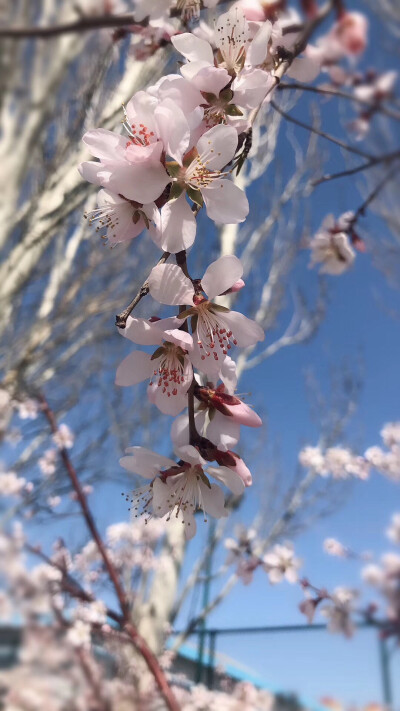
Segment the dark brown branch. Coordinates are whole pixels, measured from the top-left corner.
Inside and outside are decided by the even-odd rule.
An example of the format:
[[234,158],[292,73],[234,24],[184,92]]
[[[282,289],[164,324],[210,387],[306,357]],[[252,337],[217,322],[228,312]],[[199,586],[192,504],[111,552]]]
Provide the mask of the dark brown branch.
[[146,25],[147,22],[136,22],[133,14],[116,16],[107,14],[95,17],[83,17],[73,22],[47,27],[0,27],[0,37],[15,39],[38,38],[47,39],[67,34],[78,34],[101,29],[115,29],[127,27],[135,25],[140,26]]
[[[130,303],[121,313],[116,315],[116,327],[123,329],[126,327],[126,322],[128,317],[140,301],[144,297],[149,293],[149,288],[148,279],[142,284],[142,285],[136,295]],[[170,252],[164,252],[162,256],[156,264],[161,264],[166,262],[170,255]]]
[[[170,711],[181,711],[179,706],[156,657],[142,637],[131,623],[128,599],[118,574],[114,567],[97,527],[93,516],[73,465],[66,449],[62,447],[60,454],[65,468],[77,496],[84,519],[102,558],[118,599],[122,615],[120,624],[130,637],[137,651],[141,654],[154,678],[157,685]],[[53,435],[58,431],[56,418],[47,401],[43,395],[39,395],[43,413],[48,421]]]

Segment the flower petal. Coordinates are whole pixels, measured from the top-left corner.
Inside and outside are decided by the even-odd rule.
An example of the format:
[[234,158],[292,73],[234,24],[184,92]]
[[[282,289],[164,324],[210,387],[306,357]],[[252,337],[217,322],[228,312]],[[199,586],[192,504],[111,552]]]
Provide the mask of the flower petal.
[[232,160],[236,151],[238,142],[238,135],[236,130],[232,127],[219,124],[206,131],[199,140],[196,147],[202,161],[209,170],[221,170]]
[[125,329],[119,329],[119,333],[133,342],[139,345],[156,345],[161,344],[163,337],[163,333],[159,326],[154,324],[147,320],[141,318],[137,318],[129,316],[127,320]]
[[237,473],[225,466],[221,466],[219,467],[208,467],[208,471],[210,475],[222,482],[233,494],[237,495],[241,495],[245,489],[245,485],[242,479]]
[[265,337],[264,332],[260,325],[253,320],[248,318],[239,312],[231,311],[229,313],[223,314],[223,319],[229,326],[233,333],[239,347],[246,347],[250,345],[253,345],[259,341],[263,341]]
[[124,152],[127,142],[126,138],[109,130],[98,128],[85,133],[82,139],[90,150],[91,154],[98,158],[108,160],[115,161],[119,157],[124,158]]
[[143,447],[135,446],[127,449],[126,452],[129,456],[124,456],[119,460],[122,467],[131,473],[137,474],[146,478],[152,478],[158,475],[162,469],[167,469],[173,466],[176,466],[176,462],[169,458],[165,457]]
[[227,517],[228,513],[225,507],[225,498],[222,490],[217,484],[212,484],[210,489],[206,484],[201,482],[199,486],[202,496],[202,503],[204,507],[204,511],[215,518]]
[[150,230],[150,236],[160,249],[171,253],[175,253],[187,249],[193,244],[196,233],[196,220],[192,211],[186,199],[185,193],[175,200],[169,201],[161,210],[160,215],[155,228]]
[[211,300],[216,296],[225,292],[239,280],[243,273],[243,268],[239,259],[234,255],[224,255],[209,265],[201,281],[203,289]]
[[166,153],[181,164],[184,153],[188,151],[190,136],[190,130],[188,122],[183,112],[176,103],[169,99],[165,99],[156,109],[154,113],[158,128],[158,132],[163,143]]
[[181,53],[189,62],[198,61],[204,61],[211,65],[212,65],[214,60],[213,51],[209,42],[196,36],[191,33],[183,33],[171,37],[171,41],[177,51]]
[[153,371],[153,367],[151,359],[151,355],[141,351],[132,351],[120,364],[117,369],[115,381],[116,385],[123,386],[125,387],[135,385],[151,377]]
[[244,192],[230,180],[224,179],[216,179],[211,183],[210,187],[202,188],[202,193],[205,203],[208,216],[216,222],[223,224],[236,224],[244,221],[249,211],[249,206],[247,198]]
[[271,37],[272,29],[272,25],[270,21],[265,21],[255,35],[246,53],[246,63],[247,63],[253,66],[257,66],[263,63],[266,58],[268,50],[268,45]]
[[181,268],[177,265],[169,264],[160,264],[153,268],[148,279],[149,285],[149,290],[152,297],[161,304],[172,305],[193,305],[193,301],[194,291],[192,283],[183,273]]

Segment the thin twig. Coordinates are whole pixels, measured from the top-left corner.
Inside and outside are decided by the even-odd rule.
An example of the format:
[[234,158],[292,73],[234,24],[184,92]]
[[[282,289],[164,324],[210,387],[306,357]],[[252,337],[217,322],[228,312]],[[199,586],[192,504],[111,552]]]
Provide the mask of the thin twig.
[[[140,301],[144,297],[149,293],[149,288],[148,277],[140,288],[136,295],[130,303],[121,313],[117,314],[116,319],[116,327],[123,329],[126,327],[126,322],[128,317]],[[170,252],[164,252],[162,256],[156,264],[161,264],[166,262],[170,255]]]
[[271,106],[287,120],[292,123],[308,131],[316,134],[350,152],[363,157],[369,160],[374,160],[375,157],[364,151],[348,144],[341,140],[333,136],[292,116],[279,107],[272,99],[271,101]]
[[[122,614],[120,624],[124,631],[128,634],[137,650],[145,661],[170,711],[180,711],[179,705],[155,656],[145,641],[130,621],[129,603],[123,586],[116,570],[113,565],[95,522],[76,472],[66,449],[62,448],[59,452],[75,492],[88,528],[96,544],[116,593]],[[56,419],[45,397],[41,393],[39,397],[42,407],[42,411],[49,423],[51,431],[54,435],[58,430]]]
[[392,109],[381,104],[378,106],[369,101],[343,91],[323,88],[317,86],[301,84],[296,82],[285,83],[281,82],[279,86],[279,90],[287,90],[289,89],[298,90],[315,93],[321,95],[331,96],[339,98],[344,98],[350,101],[366,107],[375,112],[378,111],[396,120],[400,120],[400,113],[393,110]]
[[327,174],[317,179],[311,181],[311,186],[315,187],[328,181],[350,176],[371,168],[382,163],[388,163],[400,157],[400,150],[393,152],[393,153],[374,158],[353,168],[341,171],[331,174]]
[[354,214],[354,216],[351,221],[351,225],[354,226],[360,216],[364,216],[365,212],[367,208],[375,199],[380,193],[386,185],[395,175],[400,169],[400,165],[394,167],[387,173],[375,187],[373,190],[364,201],[358,208]]

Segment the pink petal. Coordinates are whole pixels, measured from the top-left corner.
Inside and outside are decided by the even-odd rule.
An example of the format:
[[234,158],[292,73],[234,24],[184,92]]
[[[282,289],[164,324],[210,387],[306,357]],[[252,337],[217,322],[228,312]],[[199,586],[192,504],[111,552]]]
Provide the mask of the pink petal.
[[253,320],[249,319],[239,312],[231,311],[229,313],[223,314],[223,320],[230,328],[239,347],[245,347],[253,345],[259,341],[263,341],[265,337],[263,329]]
[[170,99],[166,99],[155,109],[155,117],[157,122],[159,134],[164,146],[166,153],[181,164],[184,154],[188,151],[190,136],[190,130],[187,118],[177,104]]
[[220,412],[216,411],[208,425],[206,433],[207,438],[221,450],[226,451],[233,448],[238,442],[240,434],[240,425],[231,417],[222,415]]
[[193,305],[193,301],[194,291],[192,283],[183,273],[181,269],[178,265],[168,264],[161,264],[153,268],[148,279],[150,293],[153,298],[160,303],[170,305]]
[[203,505],[205,512],[214,517],[215,518],[219,518],[227,516],[228,512],[225,508],[225,500],[223,491],[218,485],[214,484],[211,485],[211,490],[206,484],[200,484]]
[[287,73],[288,76],[301,82],[308,83],[314,81],[320,73],[321,69],[320,63],[316,59],[306,56],[295,58]]
[[113,161],[123,158],[125,148],[128,140],[122,136],[105,129],[100,128],[86,132],[83,137],[83,142],[87,145],[90,150],[91,154],[98,158]]
[[142,204],[146,204],[155,201],[162,193],[167,184],[171,182],[171,178],[161,164],[143,163],[116,163],[112,164],[110,163],[105,166],[103,176],[100,172],[100,177],[103,181],[102,184],[110,189],[114,192],[121,194],[128,199],[134,200]]
[[207,41],[196,36],[191,33],[183,33],[171,37],[171,41],[175,48],[179,52],[187,59],[191,62],[196,61],[204,61],[211,65],[212,65],[214,60],[212,48]]
[[218,480],[222,482],[233,494],[237,495],[241,495],[244,491],[245,487],[244,483],[241,477],[232,470],[224,466],[218,467],[208,467],[208,472],[214,477]]
[[235,284],[241,277],[243,273],[243,268],[239,259],[234,255],[225,255],[210,264],[207,269],[201,281],[204,289],[210,300],[219,294],[222,294]]
[[244,192],[236,185],[232,181],[225,179],[216,179],[211,183],[210,187],[202,188],[202,193],[205,203],[208,216],[217,223],[224,224],[236,224],[244,221],[249,211],[249,206],[247,198]]
[[236,131],[233,127],[219,124],[204,133],[197,143],[197,149],[200,156],[206,158],[206,167],[210,170],[221,170],[232,160],[236,151],[238,142],[238,136]]
[[176,465],[176,462],[169,458],[165,457],[143,447],[131,447],[126,450],[126,453],[130,456],[125,456],[120,459],[120,464],[128,471],[132,473],[137,474],[146,478],[152,478],[159,474],[160,470],[169,468]]
[[262,424],[262,420],[254,410],[244,403],[242,402],[238,405],[226,405],[227,409],[231,412],[232,418],[234,421],[240,424],[252,427],[260,427]]
[[151,359],[151,355],[141,351],[134,351],[126,357],[117,368],[115,383],[120,386],[130,386],[135,385],[151,377],[154,369]]
[[157,222],[155,230],[150,230],[150,235],[160,249],[172,253],[176,253],[188,248],[193,244],[196,233],[196,220],[186,198],[184,192],[180,197],[175,200],[170,201],[161,209],[160,216]]
[[176,395],[168,397],[167,393],[164,393],[162,387],[159,387],[157,383],[153,383],[148,386],[147,393],[150,402],[156,406],[162,413],[167,415],[176,416],[187,406],[187,397],[186,393],[190,386],[190,381],[186,385],[186,392],[178,392]]
[[267,55],[269,41],[271,37],[272,29],[271,22],[265,21],[255,35],[246,53],[246,62],[253,66],[259,65],[263,63]]
[[147,320],[129,316],[127,320],[125,329],[119,329],[120,334],[137,344],[142,345],[156,345],[161,344],[163,337],[162,332],[159,327]]

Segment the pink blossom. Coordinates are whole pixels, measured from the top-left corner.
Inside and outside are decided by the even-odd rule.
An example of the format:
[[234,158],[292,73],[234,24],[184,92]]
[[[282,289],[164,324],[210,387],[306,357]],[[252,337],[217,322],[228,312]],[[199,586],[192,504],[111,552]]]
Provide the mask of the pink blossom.
[[119,330],[121,334],[135,343],[142,345],[158,345],[157,349],[151,354],[141,351],[134,351],[124,359],[118,367],[116,374],[116,384],[124,387],[134,385],[150,378],[148,393],[149,400],[154,404],[165,414],[177,415],[187,404],[187,392],[193,379],[193,370],[187,353],[193,349],[192,335],[178,329],[180,322],[174,318],[156,321],[155,323],[141,319],[129,317],[125,329]]
[[263,557],[263,569],[268,573],[269,580],[273,585],[281,582],[285,579],[292,584],[298,581],[298,570],[303,562],[295,557],[293,545],[287,541],[285,544],[278,544],[273,547],[272,550]]
[[[160,303],[172,305],[186,304],[190,307],[178,317],[182,321],[187,318],[192,318],[193,336],[193,349],[190,354],[191,361],[200,371],[212,375],[217,375],[233,344],[242,347],[252,345],[264,339],[264,332],[258,324],[238,312],[231,311],[215,304],[196,293],[192,283],[183,273],[179,266],[170,264],[163,264],[154,267],[149,277],[149,287],[151,295]],[[227,255],[212,263],[207,269],[201,281],[202,287],[211,299],[231,286],[242,276],[242,267],[240,262],[234,255]]]
[[320,273],[324,273],[332,275],[339,275],[343,273],[353,264],[355,257],[355,253],[351,245],[347,234],[343,230],[345,225],[341,222],[336,223],[332,215],[328,215],[325,219],[320,228],[310,243],[311,255],[310,267],[320,264]]
[[58,426],[58,430],[53,436],[53,440],[56,445],[59,449],[69,449],[73,447],[75,437],[74,434],[67,424],[62,423]]
[[121,242],[125,242],[138,236],[145,228],[150,226],[150,221],[156,219],[157,209],[154,203],[146,205],[141,205],[109,191],[109,190],[101,189],[98,194],[98,208],[84,215],[89,219],[89,224],[98,223],[96,230],[107,229],[107,242],[111,247]]
[[38,459],[38,464],[42,474],[45,477],[50,477],[55,473],[56,469],[56,462],[58,454],[57,449],[50,449],[45,451],[42,457]]
[[226,486],[234,493],[242,492],[244,485],[240,478],[226,467],[213,467],[207,464],[194,447],[188,445],[179,449],[178,455],[183,463],[178,464],[173,460],[150,451],[142,447],[132,447],[127,449],[127,455],[120,460],[120,464],[131,473],[137,474],[151,480],[150,484],[133,492],[132,497],[132,512],[134,516],[152,512],[154,516],[162,517],[166,516],[168,521],[172,514],[181,516],[187,538],[192,538],[196,531],[195,512],[199,509],[217,518],[227,515],[224,503],[223,491],[218,485],[209,483],[208,474]]

